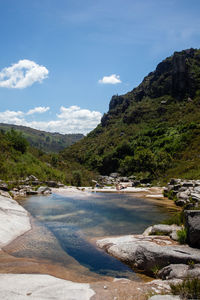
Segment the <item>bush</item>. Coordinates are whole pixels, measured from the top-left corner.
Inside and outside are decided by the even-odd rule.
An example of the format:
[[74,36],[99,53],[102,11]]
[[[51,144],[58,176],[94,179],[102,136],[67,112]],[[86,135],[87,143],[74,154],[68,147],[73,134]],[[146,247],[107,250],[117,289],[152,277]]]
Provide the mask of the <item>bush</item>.
[[7,135],[6,133],[8,139],[11,143],[12,147],[16,150],[22,153],[23,154],[27,151],[28,143],[27,141],[23,136],[21,132],[18,132],[12,129],[11,130],[7,132]]
[[173,295],[178,295],[182,298],[180,299],[200,299],[200,279],[198,278],[194,278],[190,279],[186,279],[181,283],[176,285],[172,284],[171,285],[171,290]]
[[80,171],[78,170],[74,171],[72,173],[72,185],[79,187],[81,186],[82,180],[82,176]]

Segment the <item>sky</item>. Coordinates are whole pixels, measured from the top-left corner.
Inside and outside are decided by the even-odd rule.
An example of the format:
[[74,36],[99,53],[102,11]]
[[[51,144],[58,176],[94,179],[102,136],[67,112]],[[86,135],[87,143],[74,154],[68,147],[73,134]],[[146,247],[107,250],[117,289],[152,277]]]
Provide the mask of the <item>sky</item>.
[[38,129],[54,132],[67,133],[81,133],[86,134],[96,127],[100,121],[103,113],[107,112],[111,95],[124,94],[138,85],[147,74],[155,69],[157,64],[175,51],[191,48],[200,48],[200,0],[194,0],[78,0],[0,0],[0,122],[28,126]]

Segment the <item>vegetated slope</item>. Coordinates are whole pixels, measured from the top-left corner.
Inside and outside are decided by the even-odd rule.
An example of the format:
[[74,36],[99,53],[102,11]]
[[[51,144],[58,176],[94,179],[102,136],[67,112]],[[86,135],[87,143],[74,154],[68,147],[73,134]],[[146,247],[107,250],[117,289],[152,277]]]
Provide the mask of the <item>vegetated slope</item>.
[[94,175],[83,167],[76,163],[65,162],[59,158],[57,154],[48,154],[36,148],[29,146],[27,141],[20,132],[13,130],[6,132],[0,132],[0,179],[8,181],[17,181],[21,179],[25,179],[27,176],[32,175],[36,176],[39,180],[43,181],[48,180],[53,180],[68,184],[81,185],[88,185],[93,177]]
[[37,130],[29,127],[14,125],[0,123],[0,130],[7,131],[11,129],[12,128],[23,133],[24,137],[27,139],[31,146],[35,147],[42,150],[46,152],[58,152],[73,144],[78,141],[84,137],[82,134],[67,134],[53,133]]
[[196,178],[200,176],[200,50],[194,49],[190,49],[179,52],[175,52],[172,56],[167,58],[158,65],[155,71],[146,76],[140,85],[127,94],[120,96],[113,96],[110,102],[108,113],[103,116],[100,124],[82,140],[63,151],[62,155],[64,159],[73,160],[91,169],[96,170],[102,174],[108,174],[112,172],[117,171],[124,175],[135,175],[139,178],[146,178],[150,180],[161,178],[162,181],[166,181],[170,176],[176,176],[190,178]]

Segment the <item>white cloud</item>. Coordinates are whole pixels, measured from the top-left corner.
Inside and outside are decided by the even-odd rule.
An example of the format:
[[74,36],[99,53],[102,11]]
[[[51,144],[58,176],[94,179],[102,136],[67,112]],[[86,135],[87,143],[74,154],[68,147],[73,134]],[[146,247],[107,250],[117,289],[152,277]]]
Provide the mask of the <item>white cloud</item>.
[[120,76],[115,74],[113,74],[109,76],[105,76],[97,82],[100,82],[98,83],[105,84],[117,84],[123,82],[120,80]]
[[31,115],[36,113],[40,113],[39,114],[47,112],[50,108],[51,107],[36,107],[34,108],[29,110],[26,114],[27,115]]
[[[30,111],[35,112],[39,110],[37,107],[30,110],[27,113],[19,111],[18,112],[10,111],[0,112],[0,123],[5,123],[25,126],[30,127],[41,130],[52,132],[59,132],[64,134],[71,133],[81,133],[86,134],[95,128],[100,122],[102,115],[99,111],[91,111],[87,109],[82,109],[78,106],[73,106],[67,107],[61,106],[59,114],[57,114],[55,120],[45,121],[30,121],[27,119],[30,114]],[[48,107],[42,107],[43,111],[49,109]]]
[[15,88],[22,89],[32,85],[32,84],[36,82],[40,82],[41,83],[44,79],[48,77],[49,72],[47,68],[41,65],[36,64],[34,61],[29,61],[31,60],[23,59],[25,60],[20,60],[15,64],[9,67],[3,69],[0,73],[0,87],[11,88]]

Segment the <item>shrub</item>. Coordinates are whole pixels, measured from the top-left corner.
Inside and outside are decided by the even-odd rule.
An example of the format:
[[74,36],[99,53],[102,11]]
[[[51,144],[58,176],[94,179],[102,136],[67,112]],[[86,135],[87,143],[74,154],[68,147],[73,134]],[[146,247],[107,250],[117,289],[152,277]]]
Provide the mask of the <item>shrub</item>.
[[200,299],[200,279],[198,278],[194,278],[190,279],[186,279],[181,283],[176,285],[172,284],[171,285],[171,291],[173,295],[178,295],[182,298],[180,299]]
[[81,186],[82,180],[82,176],[80,171],[78,170],[74,171],[72,173],[72,185],[79,187]]

